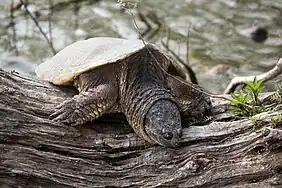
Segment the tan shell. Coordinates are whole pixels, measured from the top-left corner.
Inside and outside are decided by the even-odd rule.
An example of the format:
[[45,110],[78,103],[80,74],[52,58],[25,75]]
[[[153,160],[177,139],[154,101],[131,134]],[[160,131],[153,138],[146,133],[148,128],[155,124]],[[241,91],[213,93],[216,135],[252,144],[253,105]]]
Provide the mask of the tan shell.
[[63,49],[53,57],[38,66],[35,71],[38,77],[42,79],[59,85],[68,83],[70,81],[78,75],[84,72],[98,67],[106,64],[113,63],[119,60],[123,59],[145,47],[142,40],[129,40],[117,38],[105,37],[98,37],[76,42],[68,46]]

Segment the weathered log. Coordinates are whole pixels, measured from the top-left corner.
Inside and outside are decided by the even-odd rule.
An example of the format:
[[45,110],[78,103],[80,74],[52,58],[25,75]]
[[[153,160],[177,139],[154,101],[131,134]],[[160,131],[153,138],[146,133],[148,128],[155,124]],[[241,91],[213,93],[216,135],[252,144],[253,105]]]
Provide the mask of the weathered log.
[[217,117],[205,125],[188,127],[185,121],[183,139],[180,149],[171,149],[158,146],[151,146],[141,139],[137,137],[121,115],[105,116],[91,123],[78,127],[72,127],[49,120],[48,116],[56,105],[77,92],[72,88],[64,88],[55,86],[48,83],[14,73],[9,73],[0,70],[0,187],[90,187],[181,187],[186,188],[223,187],[234,188],[282,187],[282,129],[272,127],[271,119],[279,114],[279,110],[262,114],[263,124],[261,128],[256,128],[251,120],[244,118],[240,119],[236,118],[228,111],[220,110],[227,104],[218,99],[214,99],[214,111],[218,111]]

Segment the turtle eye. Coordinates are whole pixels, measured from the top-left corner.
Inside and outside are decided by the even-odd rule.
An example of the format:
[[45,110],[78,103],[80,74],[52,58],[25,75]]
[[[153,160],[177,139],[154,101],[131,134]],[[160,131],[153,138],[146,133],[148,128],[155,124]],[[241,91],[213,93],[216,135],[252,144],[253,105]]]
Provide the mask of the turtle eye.
[[169,132],[164,132],[163,135],[164,138],[168,140],[171,140],[173,138],[173,134]]

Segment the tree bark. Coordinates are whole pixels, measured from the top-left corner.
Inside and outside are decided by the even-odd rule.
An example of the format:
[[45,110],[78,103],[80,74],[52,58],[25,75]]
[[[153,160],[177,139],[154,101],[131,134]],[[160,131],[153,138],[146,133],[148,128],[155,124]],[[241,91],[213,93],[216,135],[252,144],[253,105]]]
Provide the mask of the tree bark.
[[180,148],[176,149],[165,148],[160,146],[151,146],[141,139],[137,137],[122,115],[118,114],[106,115],[91,123],[78,127],[71,127],[67,125],[49,120],[48,118],[55,106],[67,98],[72,96],[77,92],[72,88],[60,87],[32,78],[14,73],[10,73],[0,70],[0,187],[52,187],[56,188],[75,187],[91,188],[96,187],[154,187],[215,188],[223,187],[230,188],[255,188],[282,187],[282,130],[278,128],[273,128],[273,119],[282,112],[278,109],[261,114],[262,126],[258,128],[253,121],[246,118],[239,118],[231,114],[226,102],[219,99],[213,99],[213,111],[218,113],[212,117],[210,122],[203,125],[188,126],[188,122],[184,121],[183,138]]

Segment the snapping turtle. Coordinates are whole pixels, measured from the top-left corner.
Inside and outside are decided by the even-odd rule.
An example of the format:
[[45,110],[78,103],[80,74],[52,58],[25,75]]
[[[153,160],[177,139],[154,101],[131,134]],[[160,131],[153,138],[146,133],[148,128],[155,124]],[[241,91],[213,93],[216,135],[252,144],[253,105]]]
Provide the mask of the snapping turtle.
[[206,111],[210,106],[210,98],[195,87],[167,73],[167,69],[172,60],[152,44],[146,44],[141,40],[130,40],[107,37],[96,37],[69,45],[49,60],[39,65],[36,71],[38,77],[58,85],[65,85],[70,84],[74,86],[79,90],[79,94],[65,101],[57,107],[55,112],[49,116],[51,119],[73,125],[79,125],[97,118],[105,113],[121,112],[124,113],[129,123],[137,134],[146,140],[151,143],[156,143],[166,147],[175,147],[179,145],[181,137],[181,112],[192,115]]

